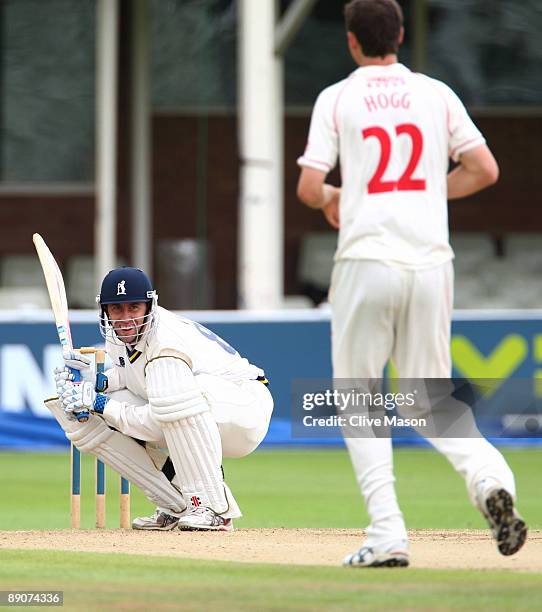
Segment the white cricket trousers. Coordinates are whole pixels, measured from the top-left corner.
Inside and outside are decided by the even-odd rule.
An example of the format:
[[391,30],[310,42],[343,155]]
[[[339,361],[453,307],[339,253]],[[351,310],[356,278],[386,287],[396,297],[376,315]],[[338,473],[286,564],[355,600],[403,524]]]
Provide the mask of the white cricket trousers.
[[[400,378],[449,378],[451,373],[450,337],[453,296],[453,267],[451,262],[423,270],[400,269],[373,260],[344,260],[336,263],[333,270],[330,294],[332,310],[332,345],[333,375],[335,379],[347,378],[380,379],[387,361],[392,358]],[[346,443],[371,522],[367,530],[367,546],[380,546],[407,539],[406,527],[396,497],[393,471],[392,442],[390,438],[346,438]],[[471,501],[476,505],[476,485],[485,478],[495,480],[515,496],[514,477],[502,454],[483,437],[467,438],[429,438],[429,442],[444,455],[465,480]]]

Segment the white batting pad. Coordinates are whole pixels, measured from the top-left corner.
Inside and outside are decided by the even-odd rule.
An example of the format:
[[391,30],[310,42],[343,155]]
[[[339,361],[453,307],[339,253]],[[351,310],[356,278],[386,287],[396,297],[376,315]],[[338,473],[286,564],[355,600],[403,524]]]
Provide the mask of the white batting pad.
[[46,406],[53,414],[65,432],[67,436],[80,451],[92,454],[97,457],[143,491],[147,498],[153,503],[174,513],[181,513],[186,507],[182,494],[173,486],[162,472],[156,467],[144,448],[133,439],[109,428],[101,418],[93,414],[86,423],[80,423],[67,419],[61,404],[56,398],[45,402]]
[[213,509],[216,513],[231,518],[235,518],[229,514],[234,509],[229,507],[223,480],[221,466],[221,447],[220,438],[216,424],[208,412],[175,422],[163,424],[165,437],[173,464],[178,478],[181,485],[184,498],[195,506],[202,505]]
[[184,361],[169,356],[149,361],[146,370],[147,393],[154,415],[161,425],[175,471],[181,485],[185,500],[196,506],[200,505],[212,508],[216,513],[228,518],[240,517],[240,511],[231,494],[227,495],[221,470],[222,452],[220,436],[217,425],[197,385],[191,370]]

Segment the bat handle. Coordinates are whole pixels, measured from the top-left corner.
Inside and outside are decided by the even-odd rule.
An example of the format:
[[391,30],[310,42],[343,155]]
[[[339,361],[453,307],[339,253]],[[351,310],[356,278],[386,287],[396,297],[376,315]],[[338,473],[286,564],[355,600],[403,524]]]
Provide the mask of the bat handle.
[[83,423],[88,421],[90,416],[88,411],[85,410],[77,413],[73,413],[76,418],[78,422]]
[[[73,368],[69,368],[70,372],[73,376],[73,380],[74,384],[81,384],[82,380],[81,374],[79,370]],[[78,422],[87,422],[89,418],[89,412],[85,410],[74,414]]]
[[72,379],[74,383],[80,383],[82,380],[81,374],[79,370],[73,368],[69,368],[70,373],[73,377],[73,379]]

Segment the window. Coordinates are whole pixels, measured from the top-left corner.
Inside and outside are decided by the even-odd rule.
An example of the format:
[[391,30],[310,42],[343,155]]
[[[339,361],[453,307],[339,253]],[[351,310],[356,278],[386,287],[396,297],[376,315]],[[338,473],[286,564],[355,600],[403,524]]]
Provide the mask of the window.
[[515,106],[542,105],[542,72],[539,67],[542,60],[542,6],[539,0],[494,0],[429,0],[428,18],[427,72],[451,85],[467,104],[481,106]]
[[237,29],[235,2],[216,0],[151,0],[151,48],[152,102],[153,109],[164,111],[172,109],[207,107],[234,108],[236,97],[236,27]]
[[0,5],[0,169],[0,183],[77,183],[92,182],[94,175],[94,128],[95,0],[4,0]]

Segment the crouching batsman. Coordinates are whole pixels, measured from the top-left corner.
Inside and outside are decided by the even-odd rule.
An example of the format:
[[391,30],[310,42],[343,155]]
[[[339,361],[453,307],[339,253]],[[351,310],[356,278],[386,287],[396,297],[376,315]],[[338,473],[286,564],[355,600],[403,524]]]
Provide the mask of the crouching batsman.
[[[231,520],[241,516],[241,511],[225,480],[221,465],[223,457],[243,457],[256,449],[266,434],[274,404],[263,371],[250,363],[225,341],[200,324],[176,315],[157,305],[157,295],[147,275],[139,269],[124,267],[110,271],[104,279],[98,299],[100,310],[100,327],[112,367],[103,374],[95,374],[90,360],[76,351],[64,351],[65,368],[54,370],[59,399],[48,402],[48,406],[72,442],[80,451],[92,454],[140,488],[157,508],[153,516],[136,518],[132,525],[134,529],[155,530],[197,530],[228,531],[234,528]],[[80,370],[84,382],[74,385],[68,367]],[[88,421],[80,417],[89,412]]]

